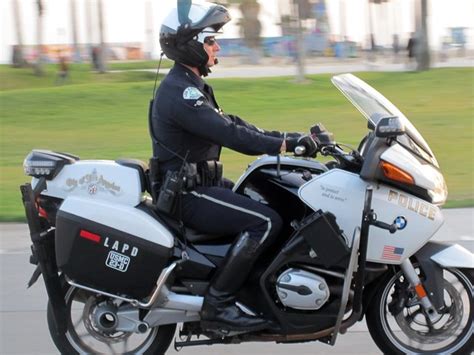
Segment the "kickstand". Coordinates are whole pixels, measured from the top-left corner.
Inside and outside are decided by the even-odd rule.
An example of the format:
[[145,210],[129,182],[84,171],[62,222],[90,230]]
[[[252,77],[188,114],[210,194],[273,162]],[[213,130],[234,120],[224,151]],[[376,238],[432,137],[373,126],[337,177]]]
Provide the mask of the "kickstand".
[[182,334],[184,330],[180,329],[178,337],[179,337],[179,342],[176,341],[176,337],[174,343],[174,347],[175,351],[179,352],[180,351],[183,349],[183,345],[178,345],[178,343],[181,344],[190,342],[190,341],[192,337],[192,333],[190,330],[188,333],[184,338]]

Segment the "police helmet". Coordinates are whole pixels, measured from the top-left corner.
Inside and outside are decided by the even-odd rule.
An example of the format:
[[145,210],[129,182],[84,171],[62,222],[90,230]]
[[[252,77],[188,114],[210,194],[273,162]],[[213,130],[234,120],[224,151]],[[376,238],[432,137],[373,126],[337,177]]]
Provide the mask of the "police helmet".
[[169,14],[164,20],[160,30],[160,43],[162,50],[168,58],[177,62],[198,68],[201,74],[205,76],[209,73],[209,69],[207,65],[209,58],[203,47],[204,39],[209,36],[212,36],[219,32],[224,25],[232,19],[227,9],[223,6],[202,1],[178,0],[177,7],[173,8]]

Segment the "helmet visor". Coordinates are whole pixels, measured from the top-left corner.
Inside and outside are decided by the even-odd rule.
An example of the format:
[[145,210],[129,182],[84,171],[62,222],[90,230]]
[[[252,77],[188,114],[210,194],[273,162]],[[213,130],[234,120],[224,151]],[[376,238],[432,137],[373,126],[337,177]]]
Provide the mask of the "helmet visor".
[[206,43],[211,45],[215,43],[215,37],[216,37],[223,34],[223,31],[215,31],[212,27],[208,27],[198,34],[197,39],[198,42],[202,43]]

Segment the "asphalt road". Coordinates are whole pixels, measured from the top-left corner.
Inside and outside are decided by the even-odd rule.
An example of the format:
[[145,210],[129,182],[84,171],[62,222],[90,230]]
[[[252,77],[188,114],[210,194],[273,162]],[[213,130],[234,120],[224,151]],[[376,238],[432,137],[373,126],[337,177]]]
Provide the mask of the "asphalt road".
[[[50,338],[46,322],[46,307],[47,299],[41,278],[31,289],[26,290],[26,284],[34,268],[29,263],[29,237],[27,226],[23,224],[0,224],[0,355],[23,354],[27,355],[40,354],[58,354]],[[353,326],[345,335],[340,335],[334,347],[317,342],[301,344],[281,345],[269,343],[252,343],[236,345],[218,345],[210,347],[206,346],[183,349],[179,354],[210,355],[222,355],[245,354],[249,355],[272,354],[278,355],[283,354],[313,355],[320,354],[381,354],[370,337],[365,326],[365,321]],[[474,209],[453,209],[443,211],[447,221],[433,238],[439,240],[458,241],[474,253]],[[170,348],[169,354],[176,354],[175,350]]]

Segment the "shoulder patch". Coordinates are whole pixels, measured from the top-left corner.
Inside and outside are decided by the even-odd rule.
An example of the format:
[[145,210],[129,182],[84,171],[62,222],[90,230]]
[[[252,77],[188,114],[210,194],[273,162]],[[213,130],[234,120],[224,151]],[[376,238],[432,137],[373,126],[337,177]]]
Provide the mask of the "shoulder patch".
[[193,87],[189,87],[185,89],[183,93],[183,98],[187,100],[196,100],[204,96],[197,88]]

